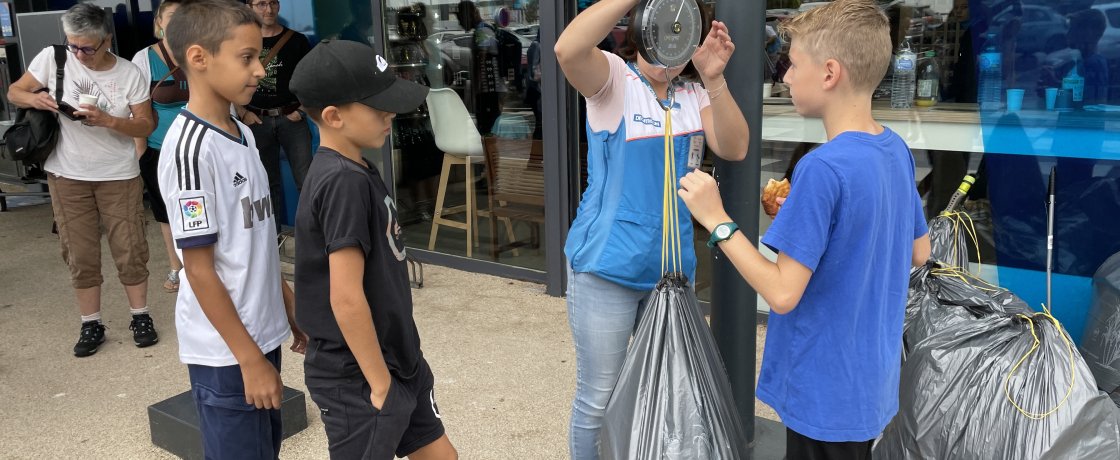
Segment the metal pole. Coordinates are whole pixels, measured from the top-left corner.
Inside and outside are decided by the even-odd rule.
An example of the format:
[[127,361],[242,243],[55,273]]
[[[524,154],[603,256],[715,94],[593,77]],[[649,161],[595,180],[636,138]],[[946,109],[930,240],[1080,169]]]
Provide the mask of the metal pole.
[[563,251],[571,215],[570,204],[572,193],[572,176],[578,178],[578,167],[572,166],[579,137],[574,124],[577,119],[574,115],[578,107],[574,90],[565,81],[558,62],[555,58],[553,48],[560,33],[574,15],[574,1],[540,2],[542,89],[542,123],[544,142],[545,200],[545,230],[546,294],[554,296],[564,295],[566,280],[566,260]]
[[[715,173],[727,211],[751,241],[758,242],[762,106],[760,98],[764,67],[765,1],[719,0],[716,5],[716,17],[726,23],[737,50],[725,71],[729,91],[742,110],[750,127],[748,156],[743,162],[727,162],[716,158]],[[729,375],[738,411],[752,449],[755,443],[755,380],[757,313],[757,294],[745,281],[721,251],[712,251],[712,309],[711,326]]]

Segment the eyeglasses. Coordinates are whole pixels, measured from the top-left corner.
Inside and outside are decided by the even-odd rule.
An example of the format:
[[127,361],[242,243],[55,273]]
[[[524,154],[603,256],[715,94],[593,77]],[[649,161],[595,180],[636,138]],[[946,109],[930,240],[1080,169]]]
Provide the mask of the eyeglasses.
[[89,47],[80,47],[76,45],[66,42],[65,45],[69,52],[73,54],[77,54],[79,52],[88,56],[93,55],[106,43],[107,39],[103,39],[98,46],[93,48]]
[[274,9],[279,9],[279,1],[259,1],[261,2],[256,2],[249,4],[252,8],[257,10]]

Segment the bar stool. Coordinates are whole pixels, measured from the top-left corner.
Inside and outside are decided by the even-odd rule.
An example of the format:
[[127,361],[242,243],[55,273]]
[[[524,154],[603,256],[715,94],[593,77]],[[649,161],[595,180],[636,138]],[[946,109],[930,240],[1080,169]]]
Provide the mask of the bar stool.
[[[473,165],[484,163],[482,139],[475,124],[462,100],[454,90],[449,88],[431,89],[426,99],[436,145],[444,154],[443,162],[428,249],[434,251],[438,232],[442,225],[466,231],[467,246],[466,251],[467,257],[472,257],[473,247],[478,246],[477,222],[478,214],[474,188],[475,178]],[[462,166],[465,172],[466,190],[465,204],[461,206],[445,207],[445,202],[450,173],[453,166]],[[464,221],[449,220],[445,217],[464,213]]]

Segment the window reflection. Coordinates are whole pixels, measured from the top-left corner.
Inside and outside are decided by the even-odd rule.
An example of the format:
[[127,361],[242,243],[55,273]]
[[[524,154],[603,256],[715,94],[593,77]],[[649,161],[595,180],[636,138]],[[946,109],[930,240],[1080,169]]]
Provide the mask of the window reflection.
[[[890,110],[891,72],[875,94],[875,117],[907,140],[915,156],[917,186],[930,219],[942,211],[965,174],[978,176],[964,207],[976,228],[979,248],[970,248],[970,260],[983,263],[982,276],[1015,292],[1037,308],[1045,298],[1046,211],[1044,204],[1050,169],[1057,169],[1054,256],[1054,311],[1076,340],[1080,335],[1091,298],[1090,278],[1106,258],[1120,250],[1120,144],[1111,133],[1120,129],[1120,0],[956,0],[949,15],[896,4],[887,9],[896,48],[907,41],[919,57],[919,68],[925,59],[937,60],[937,96],[932,106]],[[825,140],[821,123],[796,117],[781,83],[788,44],[773,44],[762,55],[771,57],[774,88],[764,101],[762,180],[779,179],[795,166],[798,154]],[[769,0],[768,24],[775,26],[798,11],[791,1]],[[770,218],[762,216],[760,231],[765,232]]]
[[388,59],[398,75],[433,88],[427,104],[411,114],[399,114],[395,121],[393,150],[398,202],[409,245],[444,253],[540,269],[544,269],[543,222],[543,164],[540,154],[543,139],[540,123],[540,44],[536,1],[383,1]]

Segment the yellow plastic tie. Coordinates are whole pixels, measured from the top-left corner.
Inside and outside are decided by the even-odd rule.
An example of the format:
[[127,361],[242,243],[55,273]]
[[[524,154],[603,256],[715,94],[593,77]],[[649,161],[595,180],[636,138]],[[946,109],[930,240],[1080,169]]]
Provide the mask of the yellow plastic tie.
[[1054,408],[1042,413],[1035,413],[1026,411],[1011,397],[1009,389],[1010,379],[1018,370],[1021,365],[1038,349],[1040,341],[1035,331],[1035,324],[1031,317],[1022,314],[1016,315],[1027,320],[1030,326],[1033,339],[1033,346],[1015,365],[1005,378],[1004,390],[1007,400],[1024,416],[1033,420],[1041,420],[1053,414],[1066,404],[1076,383],[1076,371],[1071,341],[1062,328],[1058,320],[1048,313],[1037,313],[1033,316],[1041,316],[1048,319],[1052,322],[1065,343],[1069,354],[1070,374],[1070,386],[1062,400]]
[[679,224],[679,206],[677,196],[677,177],[675,165],[675,154],[673,146],[672,121],[671,107],[667,107],[665,111],[664,155],[663,198],[662,267],[662,272],[666,274],[671,268],[673,272],[679,273],[683,271],[683,266]]

